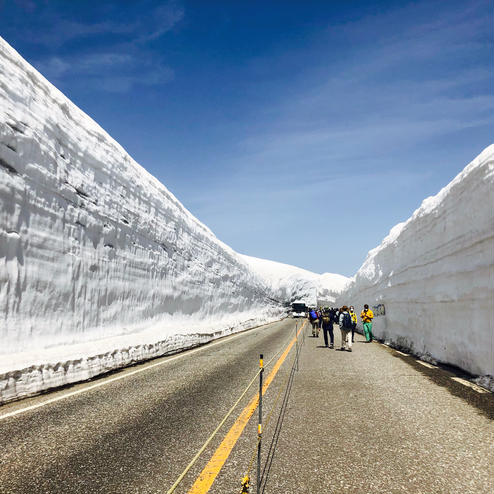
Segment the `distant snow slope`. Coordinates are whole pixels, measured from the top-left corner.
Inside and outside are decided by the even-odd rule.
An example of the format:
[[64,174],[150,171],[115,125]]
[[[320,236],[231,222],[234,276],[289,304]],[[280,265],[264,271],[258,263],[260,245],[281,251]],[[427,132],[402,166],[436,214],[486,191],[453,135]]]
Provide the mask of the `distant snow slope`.
[[138,360],[206,341],[214,337],[279,318],[284,312],[280,305],[272,301],[270,291],[233,250],[218,240],[210,230],[189,213],[167,189],[133,160],[118,143],[27,63],[4,40],[0,40],[0,401],[97,374]]
[[493,376],[494,292],[494,145],[490,145],[476,158],[448,185],[435,196],[427,198],[408,220],[395,226],[379,247],[372,249],[352,282],[339,298],[339,303],[353,303],[360,310],[365,302],[371,305],[384,304],[385,315],[376,317],[373,330],[379,337],[424,357],[456,365],[476,375]]
[[326,273],[321,275],[298,267],[277,262],[244,255],[241,255],[252,271],[258,274],[266,285],[270,287],[275,297],[280,300],[285,301],[304,300],[307,304],[316,305],[317,301],[334,302],[336,295],[341,292],[350,281],[347,277],[338,274]]

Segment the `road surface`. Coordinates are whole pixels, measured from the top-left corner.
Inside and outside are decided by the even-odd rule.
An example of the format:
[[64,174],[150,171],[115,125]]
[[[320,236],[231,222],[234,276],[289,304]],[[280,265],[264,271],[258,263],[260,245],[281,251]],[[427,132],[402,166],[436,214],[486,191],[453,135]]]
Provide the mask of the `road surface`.
[[[271,412],[263,437],[263,493],[465,493],[480,494],[494,491],[493,394],[471,386],[454,372],[421,363],[415,359],[378,343],[367,344],[359,334],[352,353],[324,349],[322,336],[312,339],[306,327],[300,335],[298,369],[294,366],[296,346],[289,352],[267,390],[263,401],[264,421]],[[294,321],[290,319],[233,336],[179,355],[157,359],[90,382],[0,407],[0,493],[166,493],[257,372],[260,352],[266,362],[275,357],[264,373],[266,379],[294,334]],[[214,467],[211,493],[237,493],[256,445],[257,410],[221,467]],[[255,384],[174,492],[189,493],[232,426],[238,426],[238,417],[257,391]]]

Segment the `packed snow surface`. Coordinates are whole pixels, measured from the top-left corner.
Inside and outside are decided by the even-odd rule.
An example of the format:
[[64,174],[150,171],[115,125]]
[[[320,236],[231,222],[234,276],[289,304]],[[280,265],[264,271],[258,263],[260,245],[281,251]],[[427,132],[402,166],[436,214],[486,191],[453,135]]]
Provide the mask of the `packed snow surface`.
[[0,339],[0,402],[35,393],[54,386],[89,378],[111,369],[206,342],[214,338],[281,318],[286,314],[285,296],[296,292],[297,288],[278,289],[249,267],[244,258],[220,241],[179,202],[167,188],[135,162],[118,143],[44,78],[0,37],[0,302],[1,312]]
[[395,346],[402,347],[423,358],[455,365],[476,375],[493,376],[494,279],[494,145],[490,145],[476,158],[450,183],[435,196],[427,198],[408,220],[395,226],[379,246],[369,252],[365,261],[348,287],[338,298],[338,303],[353,303],[360,311],[364,303],[377,307],[380,303],[386,314],[374,317],[373,331],[377,336]]

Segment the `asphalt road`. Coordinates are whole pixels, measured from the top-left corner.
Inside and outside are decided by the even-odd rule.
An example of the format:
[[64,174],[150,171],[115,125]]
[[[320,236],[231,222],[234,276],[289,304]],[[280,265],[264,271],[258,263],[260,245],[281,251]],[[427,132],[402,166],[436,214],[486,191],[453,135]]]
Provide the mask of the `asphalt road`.
[[[352,353],[322,348],[323,340],[309,337],[307,331],[300,341],[298,371],[294,367],[295,347],[291,351],[264,396],[264,422],[271,413],[263,434],[263,493],[491,493],[494,488],[494,397],[454,380],[456,373],[424,365],[379,343],[365,344],[359,334]],[[0,421],[0,493],[166,493],[257,371],[259,353],[263,353],[266,362],[287,344],[294,331],[294,320],[285,320],[176,356],[159,359],[111,375],[96,382],[127,375],[122,379]],[[237,493],[256,445],[256,416],[251,419],[210,489],[214,493]],[[256,391],[254,386],[175,492],[187,493],[233,423]],[[93,385],[94,381],[1,407],[0,416]],[[264,374],[269,376],[273,363]]]

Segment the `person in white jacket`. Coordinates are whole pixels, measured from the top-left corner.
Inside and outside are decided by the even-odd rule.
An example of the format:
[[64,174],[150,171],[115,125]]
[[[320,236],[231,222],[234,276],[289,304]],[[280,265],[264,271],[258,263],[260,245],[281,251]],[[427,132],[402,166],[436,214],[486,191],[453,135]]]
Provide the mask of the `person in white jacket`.
[[352,340],[351,336],[353,324],[353,322],[347,306],[343,306],[340,310],[339,320],[339,324],[341,333],[341,349],[342,351],[346,350],[350,352],[352,351]]

